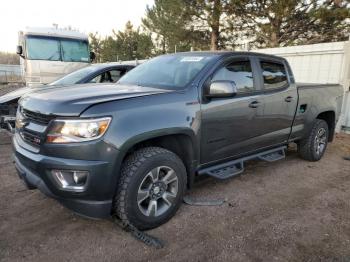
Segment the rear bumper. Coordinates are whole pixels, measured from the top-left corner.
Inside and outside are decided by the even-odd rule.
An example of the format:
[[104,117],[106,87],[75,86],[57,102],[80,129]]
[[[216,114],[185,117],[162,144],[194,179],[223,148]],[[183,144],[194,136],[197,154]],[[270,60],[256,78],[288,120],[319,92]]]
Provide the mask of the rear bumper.
[[[47,196],[55,199],[63,205],[79,215],[94,218],[107,218],[111,216],[112,206],[112,196],[109,192],[115,189],[110,181],[111,171],[111,164],[107,162],[64,159],[45,156],[33,153],[21,147],[14,137],[13,141],[15,166],[19,176],[24,182],[28,189],[38,189]],[[84,170],[89,171],[89,178],[86,191],[82,192],[75,192],[62,190],[51,174],[51,169],[74,170]]]

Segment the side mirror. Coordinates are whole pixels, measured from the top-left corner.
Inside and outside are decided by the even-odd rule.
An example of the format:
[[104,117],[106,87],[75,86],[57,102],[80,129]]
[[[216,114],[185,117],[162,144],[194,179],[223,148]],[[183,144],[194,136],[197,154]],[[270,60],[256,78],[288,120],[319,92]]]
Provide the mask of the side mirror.
[[220,80],[218,81],[213,81],[210,85],[207,97],[212,98],[217,98],[234,97],[237,93],[237,87],[235,83],[232,81]]
[[22,55],[23,51],[23,50],[22,46],[18,45],[16,49],[16,53],[19,55]]
[[91,51],[90,54],[90,59],[91,61],[95,60],[96,56],[94,52]]

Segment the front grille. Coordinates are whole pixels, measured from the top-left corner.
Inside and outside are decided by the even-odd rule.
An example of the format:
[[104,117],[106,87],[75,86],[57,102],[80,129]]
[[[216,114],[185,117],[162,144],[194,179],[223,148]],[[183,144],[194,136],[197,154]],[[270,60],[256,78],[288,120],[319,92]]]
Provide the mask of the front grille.
[[30,121],[46,125],[48,125],[51,120],[55,118],[55,116],[51,115],[47,115],[31,111],[27,110],[23,108],[22,109],[21,111],[25,118],[29,120]]
[[37,146],[41,144],[41,137],[38,135],[31,132],[25,131],[21,131],[20,134],[24,141],[33,145]]

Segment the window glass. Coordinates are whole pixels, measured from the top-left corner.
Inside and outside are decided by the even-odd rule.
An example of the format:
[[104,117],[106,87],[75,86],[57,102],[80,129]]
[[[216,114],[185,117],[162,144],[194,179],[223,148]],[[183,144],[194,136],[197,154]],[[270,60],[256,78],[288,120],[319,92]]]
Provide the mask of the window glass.
[[122,70],[124,71],[118,70],[112,70],[110,71],[112,82],[115,83],[119,80],[124,73],[126,71]]
[[93,66],[89,66],[75,71],[69,74],[68,74],[61,78],[49,84],[50,85],[70,85],[75,84],[82,79],[90,74],[91,74],[97,70],[98,69]]
[[147,86],[173,90],[180,90],[185,88],[194,78],[216,55],[208,55],[194,54],[190,56],[188,55],[174,54],[176,55],[165,55],[154,58],[138,66],[123,76],[118,82],[119,84],[134,85]]
[[221,81],[219,80],[227,81],[231,81],[235,83],[237,87],[239,93],[252,92],[254,91],[253,74],[251,66],[250,61],[235,61],[220,69],[216,72],[212,79],[212,81]]
[[125,74],[125,70],[119,70],[116,69],[108,71],[102,73],[91,80],[90,83],[115,83]]
[[100,83],[112,83],[113,81],[111,76],[111,72],[109,71],[102,73],[101,76]]
[[287,77],[285,68],[283,64],[276,63],[272,62],[266,62],[262,61],[261,63],[261,67],[263,72],[264,86],[265,89],[270,89],[281,88],[285,86],[288,82],[287,81]]
[[47,60],[56,61],[60,60],[60,45],[59,41],[52,39],[38,38],[34,38],[28,37],[26,41],[27,55],[28,59],[39,60]]
[[61,40],[62,50],[62,55],[63,61],[70,62],[89,62],[89,53],[88,46],[87,42],[83,41],[73,40]]
[[66,40],[54,38],[49,38],[37,36],[28,36],[26,40],[27,57],[28,59],[39,60],[59,61],[61,60],[67,62],[89,62],[89,58],[90,56],[87,42],[79,40]]
[[101,82],[102,74],[100,74],[98,75],[88,82],[91,83],[100,83]]

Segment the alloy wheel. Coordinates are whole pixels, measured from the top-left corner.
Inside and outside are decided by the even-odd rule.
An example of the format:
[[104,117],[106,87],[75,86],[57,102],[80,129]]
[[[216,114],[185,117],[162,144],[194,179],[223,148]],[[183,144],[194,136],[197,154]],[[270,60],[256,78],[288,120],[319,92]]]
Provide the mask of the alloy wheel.
[[324,151],[326,147],[327,139],[328,139],[326,129],[324,128],[320,128],[317,133],[315,138],[315,142],[314,142],[316,153],[317,155],[321,155]]
[[165,166],[160,166],[153,169],[148,173],[146,175],[142,181],[139,187],[137,195],[137,201],[139,209],[145,216],[150,217],[157,217],[163,214],[173,205],[178,193],[178,189],[179,183],[178,178],[176,172],[172,168]]

